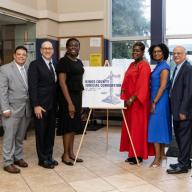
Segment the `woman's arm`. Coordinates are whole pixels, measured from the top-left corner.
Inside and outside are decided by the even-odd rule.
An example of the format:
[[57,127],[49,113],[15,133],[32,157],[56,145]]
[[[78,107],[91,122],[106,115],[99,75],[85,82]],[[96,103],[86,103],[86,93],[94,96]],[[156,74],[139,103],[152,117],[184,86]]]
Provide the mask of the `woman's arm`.
[[151,107],[151,112],[153,113],[155,110],[156,103],[158,102],[164,91],[167,85],[167,83],[169,75],[169,71],[166,69],[165,69],[161,71],[160,78],[160,86],[154,99],[153,100]]
[[69,114],[71,118],[74,118],[75,110],[75,106],[74,106],[70,96],[69,93],[68,88],[66,82],[66,73],[59,73],[59,83],[63,94],[68,104],[68,108]]

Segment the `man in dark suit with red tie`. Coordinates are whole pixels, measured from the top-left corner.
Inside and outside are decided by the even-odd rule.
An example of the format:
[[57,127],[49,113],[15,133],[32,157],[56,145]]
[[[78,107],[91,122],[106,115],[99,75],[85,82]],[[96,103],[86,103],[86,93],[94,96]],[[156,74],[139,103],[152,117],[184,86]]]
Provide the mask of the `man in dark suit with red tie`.
[[54,168],[54,166],[59,165],[57,161],[53,159],[52,154],[53,156],[53,150],[55,134],[55,128],[56,94],[56,83],[57,79],[53,63],[52,57],[54,52],[52,44],[49,40],[42,43],[40,51],[41,51],[42,57],[32,62],[29,67],[28,74],[29,93],[31,104],[32,105],[35,117],[34,124],[35,122],[36,142],[36,147],[39,160],[39,165],[45,168]]
[[187,173],[189,168],[191,170],[191,165],[190,156],[192,141],[192,67],[190,63],[186,59],[186,52],[185,48],[181,46],[176,46],[173,51],[173,59],[176,64],[176,68],[174,71],[172,81],[172,86],[170,92],[171,106],[173,118],[173,123],[176,140],[179,150],[178,159],[178,163],[168,165],[171,167],[167,171],[168,174],[172,174]]

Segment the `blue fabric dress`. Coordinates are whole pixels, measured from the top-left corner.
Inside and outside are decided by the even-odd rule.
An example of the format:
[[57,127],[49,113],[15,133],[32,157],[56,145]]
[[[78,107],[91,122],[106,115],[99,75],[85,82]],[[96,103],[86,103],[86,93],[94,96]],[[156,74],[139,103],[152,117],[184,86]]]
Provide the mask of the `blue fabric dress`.
[[[148,142],[153,143],[157,143],[168,144],[171,142],[172,138],[172,131],[171,116],[170,112],[169,95],[170,80],[168,80],[166,88],[163,93],[156,105],[154,113],[150,113],[149,123],[148,130]],[[162,70],[166,69],[170,72],[170,66],[165,62],[167,61],[162,61],[157,64],[157,65],[154,70],[151,74],[151,100],[150,98],[151,104],[154,99],[157,93],[160,86],[160,77]]]

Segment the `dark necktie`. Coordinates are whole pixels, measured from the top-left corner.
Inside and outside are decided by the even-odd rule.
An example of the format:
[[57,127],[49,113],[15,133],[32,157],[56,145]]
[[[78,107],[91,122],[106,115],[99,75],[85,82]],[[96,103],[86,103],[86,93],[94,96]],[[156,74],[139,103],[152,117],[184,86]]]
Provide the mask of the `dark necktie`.
[[173,84],[174,78],[177,70],[177,66],[176,66],[173,72],[173,74],[171,80],[172,86]]
[[49,69],[51,73],[51,74],[55,80],[55,74],[53,69],[52,64],[53,63],[49,62]]

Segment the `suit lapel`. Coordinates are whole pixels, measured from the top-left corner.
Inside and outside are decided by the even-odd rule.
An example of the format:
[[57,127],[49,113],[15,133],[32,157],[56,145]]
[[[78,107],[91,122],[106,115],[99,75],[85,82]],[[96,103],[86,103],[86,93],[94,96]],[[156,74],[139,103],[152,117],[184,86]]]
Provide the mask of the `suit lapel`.
[[43,64],[44,68],[46,68],[47,73],[51,76],[51,77],[55,82],[55,78],[50,70],[45,62],[41,56],[41,63]]
[[27,88],[23,79],[19,71],[19,70],[14,62],[12,64],[13,71],[14,73],[22,84],[23,84],[23,85],[27,90]]
[[181,67],[181,68],[178,73],[174,82],[173,88],[175,86],[176,82],[181,75],[184,69],[186,64],[187,64],[187,61],[185,61]]

